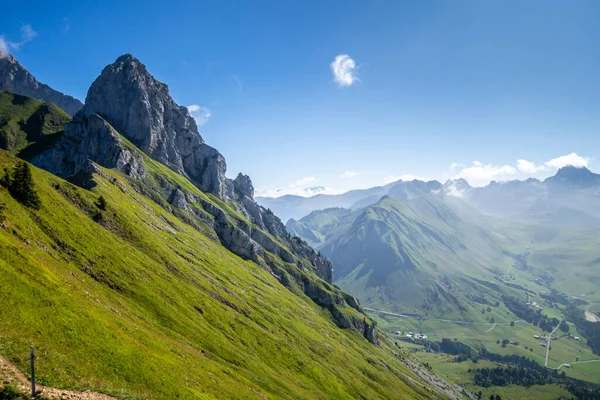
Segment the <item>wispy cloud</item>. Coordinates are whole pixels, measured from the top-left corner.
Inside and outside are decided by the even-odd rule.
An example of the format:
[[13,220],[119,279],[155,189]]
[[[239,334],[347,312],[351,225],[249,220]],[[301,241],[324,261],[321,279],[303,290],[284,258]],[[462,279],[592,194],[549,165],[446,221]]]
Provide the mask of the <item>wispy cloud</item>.
[[8,54],[8,46],[6,41],[3,36],[0,36],[0,58],[3,58],[7,56]]
[[339,54],[335,59],[330,65],[334,76],[334,81],[340,86],[350,86],[359,80],[356,74],[356,66],[355,61],[346,54]]
[[348,170],[341,174],[340,178],[345,179],[349,179],[357,177],[359,174],[359,172],[358,171]]
[[193,104],[193,105],[186,106],[190,114],[195,120],[197,125],[200,126],[206,124],[213,114],[211,112],[209,108],[198,106],[200,105]]
[[67,17],[64,17],[63,20],[63,32],[64,34],[68,34],[70,31],[70,25],[69,21]]
[[243,92],[243,84],[241,78],[236,75],[232,75],[231,77],[230,75],[230,80],[235,91],[235,92],[239,94],[239,93]]
[[284,187],[275,189],[271,188],[260,188],[256,189],[256,197],[279,197],[285,195],[293,195],[305,197],[311,197],[320,194],[339,194],[345,191],[331,188],[321,185],[317,185],[319,179],[316,177],[311,176],[307,177],[304,177],[295,181]]
[[18,50],[25,44],[29,42],[35,38],[39,34],[28,24],[21,26],[20,33],[20,41],[13,41],[7,40],[4,36],[0,36],[0,56],[1,58],[5,57],[9,54],[10,50]]
[[293,185],[299,187],[306,186],[304,185],[315,183],[318,181],[318,178],[314,177],[305,177],[296,181]]
[[478,161],[474,161],[472,165],[464,168],[454,175],[452,179],[464,178],[473,186],[482,186],[487,184],[493,180],[505,180],[516,175],[516,169],[509,165],[502,165],[484,164]]

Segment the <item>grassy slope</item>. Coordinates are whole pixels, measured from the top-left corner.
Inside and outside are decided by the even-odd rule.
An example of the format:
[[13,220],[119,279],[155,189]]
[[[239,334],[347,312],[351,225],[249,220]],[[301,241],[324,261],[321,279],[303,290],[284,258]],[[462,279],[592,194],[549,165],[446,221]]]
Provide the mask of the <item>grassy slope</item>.
[[[539,290],[550,292],[544,281],[535,279],[547,275],[551,278],[550,287],[572,294],[588,293],[586,299],[598,302],[597,284],[598,274],[593,266],[598,258],[597,235],[593,229],[555,228],[529,224],[509,223],[481,216],[454,198],[446,202],[458,216],[458,220],[440,206],[440,214],[433,218],[426,201],[401,203],[386,200],[367,209],[363,216],[365,220],[355,226],[352,234],[361,239],[348,248],[359,248],[361,242],[380,240],[393,249],[401,248],[417,266],[415,274],[428,269],[427,261],[437,261],[443,275],[430,270],[441,285],[443,276],[448,274],[450,284],[458,288],[458,292],[453,292],[466,309],[463,313],[445,312],[442,317],[470,321],[483,321],[492,318],[497,322],[505,323],[519,319],[505,307],[499,293],[515,296],[524,302],[528,295],[539,303],[545,305],[544,313],[550,317],[563,318],[564,307],[559,305],[552,308],[537,295]],[[543,365],[546,351],[533,336],[542,332],[530,324],[518,324],[514,327],[498,325],[492,331],[485,333],[492,325],[469,325],[412,318],[403,318],[373,313],[383,331],[391,334],[397,330],[422,332],[435,340],[445,337],[455,338],[477,349],[483,346],[494,353],[522,355],[533,359]],[[415,299],[420,300],[420,285],[427,281],[425,276],[414,278],[407,274],[396,280],[389,268],[390,262],[373,263],[373,268],[388,270],[384,285],[374,287],[368,284],[372,274],[360,274],[366,264],[361,265],[337,283],[347,291],[356,295],[368,306],[405,313],[413,312],[434,317],[435,313],[413,308]],[[564,363],[598,358],[584,342],[571,341],[561,333],[553,343],[548,365],[557,366]],[[558,388],[547,386],[533,391],[517,387],[490,389],[485,394],[498,393],[509,398],[555,398],[565,392]],[[600,383],[600,363],[574,365],[571,369],[564,369],[568,376],[594,383]],[[430,358],[421,354],[439,370],[448,371],[451,377],[460,375],[464,365]],[[481,239],[474,238],[474,227],[484,230],[496,247],[486,247],[496,252],[501,252],[507,257],[490,257]],[[492,304],[488,311],[487,305],[476,304],[460,294],[478,294]],[[495,343],[500,338],[520,342],[519,346],[502,347]],[[436,235],[442,236],[449,245],[442,247],[430,239]],[[497,285],[494,289],[480,285],[481,281],[489,281]],[[329,239],[338,240],[348,231],[347,224],[337,238],[332,234]],[[459,282],[451,271],[463,274],[466,278]],[[445,256],[447,260],[436,259],[435,251]],[[463,256],[483,261],[476,265]],[[524,263],[517,263],[518,255],[524,255]],[[364,228],[370,224],[378,228],[369,231]],[[579,336],[572,324],[570,334]],[[460,384],[466,384],[468,380],[454,379]],[[459,239],[459,246],[455,246],[451,239]],[[421,224],[432,229],[432,233],[423,228]],[[479,282],[473,282],[469,277],[479,278]],[[598,304],[593,304],[589,309],[596,310]],[[462,250],[460,242],[469,248]],[[525,346],[532,348],[533,352],[525,350]],[[399,252],[395,251],[395,257],[400,258]],[[493,306],[498,299],[499,307]],[[419,245],[421,249],[413,251]]]
[[64,129],[64,124],[71,120],[70,116],[55,105],[51,103],[39,101],[28,97],[18,95],[5,91],[0,91],[0,146],[13,154],[18,154],[22,157],[30,157],[42,148],[51,144],[58,136]]
[[[324,254],[333,260],[337,283],[345,290],[359,297],[366,305],[396,311],[452,316],[472,320],[480,320],[480,305],[468,300],[468,296],[479,296],[490,291],[482,283],[472,279],[493,280],[493,275],[489,270],[494,266],[507,267],[511,261],[502,250],[486,232],[464,221],[438,199],[423,197],[415,200],[401,201],[387,198],[364,210],[351,225],[346,225],[336,237],[333,233],[329,242],[323,248]],[[497,301],[488,296],[487,301]]]
[[[26,371],[28,346],[36,345],[38,356],[38,378],[45,384],[62,387],[91,388],[128,397],[153,398],[301,398],[305,399],[330,398],[426,398],[428,392],[410,379],[413,373],[383,345],[382,349],[371,345],[356,332],[336,328],[328,314],[307,298],[288,291],[265,270],[230,253],[216,241],[192,228],[133,190],[122,176],[113,171],[104,171],[105,175],[114,175],[116,184],[99,177],[93,193],[73,186],[45,172],[34,169],[34,178],[44,205],[39,212],[32,212],[14,201],[4,189],[0,189],[0,200],[6,204],[6,229],[0,229],[0,352]],[[96,223],[92,217],[96,212],[93,203],[101,193],[107,200],[108,208]],[[0,151],[0,167],[11,167],[17,160]]]

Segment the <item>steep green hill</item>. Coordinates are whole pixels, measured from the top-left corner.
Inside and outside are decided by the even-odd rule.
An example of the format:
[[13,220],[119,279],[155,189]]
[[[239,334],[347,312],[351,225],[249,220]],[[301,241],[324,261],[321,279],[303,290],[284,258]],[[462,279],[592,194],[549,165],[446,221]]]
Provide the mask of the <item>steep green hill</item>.
[[0,91],[0,147],[23,158],[29,158],[51,145],[56,141],[64,129],[64,125],[71,120],[70,116],[54,104],[40,101],[24,96],[18,95],[5,91]]
[[[322,308],[304,293],[318,293],[322,298],[344,296],[313,274],[266,253],[278,270],[272,272],[256,263],[243,260],[224,248],[211,227],[183,211],[141,194],[131,178],[119,172],[96,166],[91,192],[33,167],[34,181],[43,205],[37,212],[18,204],[5,189],[0,189],[0,200],[5,206],[0,234],[0,353],[26,371],[29,345],[36,345],[38,356],[38,379],[45,385],[69,388],[88,388],[130,398],[286,398],[305,399],[328,398],[445,398],[438,387],[444,383],[409,358],[397,356],[384,338],[379,346],[369,343],[358,330],[338,328],[331,313],[369,320],[365,315],[337,300],[339,306]],[[166,167],[146,157],[144,161],[147,170],[234,214],[227,205],[205,194]],[[0,168],[15,166],[16,159],[0,150]],[[100,195],[107,201],[104,211],[98,204]],[[461,396],[448,388],[448,396]],[[207,222],[214,216],[206,211]]]
[[337,220],[336,225],[328,226],[328,234],[320,249],[334,263],[334,277],[338,285],[356,296],[371,307],[382,307],[389,310],[415,313],[449,314],[465,317],[470,320],[479,316],[479,303],[471,298],[481,299],[481,293],[486,292],[486,281],[495,281],[494,269],[503,266],[509,266],[514,260],[506,254],[487,231],[463,219],[440,198],[433,196],[424,196],[412,200],[400,201],[386,196],[376,204]]

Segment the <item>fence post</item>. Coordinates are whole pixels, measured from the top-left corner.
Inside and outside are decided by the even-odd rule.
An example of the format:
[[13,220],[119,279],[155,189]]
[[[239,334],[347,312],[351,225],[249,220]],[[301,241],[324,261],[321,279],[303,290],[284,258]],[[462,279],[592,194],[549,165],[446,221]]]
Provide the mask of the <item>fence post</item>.
[[36,397],[36,393],[35,374],[35,367],[34,362],[35,364],[35,360],[34,345],[30,346],[30,352],[31,372],[32,393],[31,397],[34,398]]

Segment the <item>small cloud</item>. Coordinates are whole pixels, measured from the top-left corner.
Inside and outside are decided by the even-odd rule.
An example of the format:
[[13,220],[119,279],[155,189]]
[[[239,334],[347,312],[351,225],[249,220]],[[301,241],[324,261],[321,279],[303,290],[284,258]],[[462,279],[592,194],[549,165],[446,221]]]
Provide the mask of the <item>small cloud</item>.
[[8,46],[6,41],[3,36],[0,36],[0,58],[4,58],[8,56]]
[[384,179],[384,183],[386,184],[398,181],[402,181],[407,182],[415,180],[425,181],[429,180],[427,178],[414,175],[410,174],[406,174],[398,176],[392,175],[386,176]]
[[324,186],[314,184],[320,180],[315,177],[304,177],[290,184],[286,187],[277,189],[263,188],[256,189],[256,197],[279,197],[285,195],[293,195],[305,197],[311,197],[320,194],[339,194],[344,191],[334,189]]
[[459,169],[465,168],[465,165],[461,163],[456,162],[452,162],[454,163],[451,163],[450,168],[453,171]]
[[334,81],[340,86],[349,86],[355,83],[359,79],[356,75],[356,65],[354,60],[344,53],[340,55],[336,56],[335,60],[330,64],[330,66],[334,75]]
[[69,21],[67,17],[64,17],[63,20],[64,24],[63,25],[63,32],[64,34],[68,34],[70,31],[70,25]]
[[350,179],[355,177],[359,175],[359,172],[351,170],[346,170],[340,177],[340,178],[345,179]]
[[240,78],[236,75],[232,75],[231,77],[230,75],[230,79],[234,88],[235,92],[239,94],[239,93],[243,92],[243,84]]
[[20,35],[20,40],[17,42],[6,40],[4,36],[0,36],[0,58],[6,57],[9,53],[8,49],[18,50],[25,44],[32,40],[38,35],[36,31],[28,24],[21,26]]
[[318,178],[314,177],[305,177],[295,182],[295,186],[303,186],[310,183],[314,183],[318,181]]
[[561,168],[566,166],[585,167],[589,166],[590,158],[585,158],[573,152],[573,153],[555,158],[545,162],[545,165],[552,168]]
[[546,170],[546,166],[544,165],[536,165],[534,162],[522,159],[518,159],[520,160],[517,160],[517,169],[522,172],[530,174],[533,174]]
[[197,125],[200,126],[206,124],[212,115],[210,109],[193,104],[193,105],[186,106],[190,114],[195,120]]
[[515,175],[516,169],[509,165],[495,165],[489,164],[485,165],[478,161],[474,161],[472,166],[466,167],[462,169],[456,174],[454,175],[453,179],[463,178],[469,182],[472,186],[483,186],[494,180],[505,180]]

